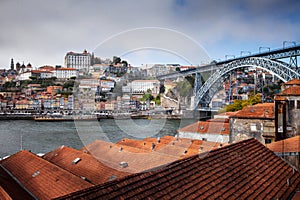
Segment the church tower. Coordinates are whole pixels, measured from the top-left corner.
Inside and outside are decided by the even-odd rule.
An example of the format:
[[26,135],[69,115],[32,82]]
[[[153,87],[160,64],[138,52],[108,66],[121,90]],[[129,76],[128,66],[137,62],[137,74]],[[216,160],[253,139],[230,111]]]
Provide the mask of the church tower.
[[11,67],[10,65],[11,70],[14,70],[14,62],[12,57],[11,62]]

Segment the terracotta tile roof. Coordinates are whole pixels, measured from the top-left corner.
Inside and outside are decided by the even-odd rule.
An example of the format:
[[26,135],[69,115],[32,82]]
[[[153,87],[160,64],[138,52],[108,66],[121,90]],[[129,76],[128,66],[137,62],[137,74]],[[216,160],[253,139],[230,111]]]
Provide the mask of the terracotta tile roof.
[[24,187],[15,181],[12,176],[10,176],[8,172],[0,165],[0,199],[3,200],[10,199],[19,200],[30,199],[34,199],[34,197],[29,194],[24,188]]
[[216,117],[220,117],[218,118],[223,117],[228,117],[236,114],[238,111],[234,112],[227,112],[216,115],[214,116]]
[[12,200],[12,199],[0,185],[0,199],[3,200]]
[[287,85],[300,85],[300,80],[298,79],[294,79],[289,81],[283,84]]
[[257,104],[252,106],[248,106],[237,112],[233,115],[229,117],[231,118],[241,118],[264,119],[273,119],[275,118],[274,109],[274,103],[264,103],[260,104]]
[[282,92],[278,94],[276,95],[283,96],[296,96],[300,95],[300,86],[296,85],[298,86],[291,86],[288,88],[282,91]]
[[276,153],[293,152],[300,152],[300,137],[299,135],[297,136],[283,140],[271,143],[266,145],[269,149]]
[[[89,181],[94,184],[98,184],[103,183],[109,181],[113,178],[118,178],[123,177],[130,174],[124,172],[118,171],[105,165],[97,160],[96,158],[91,155],[75,149],[65,146],[56,149],[44,155],[43,158],[56,165],[80,177],[85,177],[87,181]],[[80,158],[79,163],[74,164],[75,159]]]
[[275,96],[275,101],[284,101],[289,100],[285,97],[281,96]]
[[[172,162],[180,158],[176,156],[167,155],[158,151],[150,151],[141,149],[129,146],[110,143],[98,140],[96,141],[87,146],[82,149],[93,156],[94,156],[101,162],[110,167],[120,171],[131,173],[135,173],[140,172],[161,166]],[[121,162],[125,162],[129,165],[125,167],[120,166]]]
[[[110,167],[119,171],[122,171],[130,173],[135,173],[144,171],[152,169],[172,162],[184,157],[197,154],[201,152],[207,151],[219,147],[219,143],[205,141],[201,141],[181,138],[176,139],[175,137],[169,136],[165,136],[159,139],[155,138],[147,138],[143,140],[135,140],[126,138],[120,141],[115,144],[102,141],[98,140],[83,148],[82,151],[87,152],[92,155],[96,157],[99,161]],[[126,162],[128,166],[124,168],[119,164],[122,162]]]
[[[187,126],[182,128],[177,131],[180,132],[189,132],[200,133],[217,134],[228,135],[229,133],[229,123],[224,119],[221,120],[221,122],[216,122],[217,120],[213,122],[207,121],[199,121]],[[223,120],[223,123],[222,121]]]
[[76,69],[74,68],[58,68],[55,70],[60,71],[65,71],[63,70],[69,71],[67,70],[72,71],[76,71]]
[[63,169],[25,150],[23,150],[1,161],[0,164],[8,171],[36,197],[39,199],[49,199],[57,197],[76,191],[92,186],[93,185]]
[[300,198],[300,191],[297,191],[295,195],[293,196],[292,200],[299,200]]
[[[197,154],[200,152],[202,152],[210,150],[214,148],[218,148],[220,144],[220,143],[216,142],[212,142],[200,140],[183,138],[178,138],[171,136],[165,136],[161,138],[146,138],[143,140],[126,139],[126,138],[116,143],[116,144],[121,146],[125,148],[128,146],[139,149],[145,150],[148,152],[153,152],[152,147],[153,143],[155,145],[154,149],[160,153],[161,153],[178,157],[184,157]],[[134,152],[138,153],[140,152],[136,151]]]
[[225,123],[229,123],[229,119],[227,118],[215,118],[211,119],[208,119],[207,122],[216,122]]
[[298,189],[300,185],[300,174],[258,141],[254,139],[247,140],[232,144],[225,147],[210,151],[209,153],[192,156],[172,163],[155,171],[136,174],[106,184],[100,185],[84,190],[67,195],[57,199],[152,199],[286,199]]

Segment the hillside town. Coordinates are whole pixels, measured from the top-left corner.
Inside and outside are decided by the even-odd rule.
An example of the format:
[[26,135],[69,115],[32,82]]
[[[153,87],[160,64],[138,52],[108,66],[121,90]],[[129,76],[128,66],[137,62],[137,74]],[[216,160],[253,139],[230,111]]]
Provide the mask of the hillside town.
[[[234,72],[224,83],[222,88],[212,100],[210,107],[219,110],[208,117],[199,118],[196,122],[180,128],[174,136],[148,137],[141,139],[124,138],[116,143],[100,140],[96,140],[80,149],[62,146],[40,156],[24,149],[0,160],[0,199],[115,199],[132,198],[183,199],[192,197],[203,199],[210,198],[287,199],[297,199],[300,195],[299,119],[300,99],[300,79],[295,79],[284,83],[269,73],[258,69],[246,68]],[[117,57],[103,60],[84,50],[83,53],[66,52],[64,66],[47,66],[35,67],[30,64],[24,65],[11,59],[11,68],[1,70],[1,115],[7,119],[10,115],[15,120],[25,117],[44,119],[66,119],[66,116],[92,116],[120,119],[137,117],[156,118],[183,119],[185,110],[191,112],[193,104],[193,76],[162,81],[155,78],[162,74],[174,73],[196,67],[173,64],[167,65],[155,64],[145,68],[135,67]],[[239,108],[237,101],[244,105]]]
[[[53,66],[46,65],[37,67],[30,64],[21,64],[11,59],[10,69],[4,69],[0,70],[0,112],[3,114],[21,113],[22,114],[49,114],[58,113],[62,114],[83,113],[97,113],[103,115],[111,115],[115,112],[122,112],[133,113],[152,110],[156,113],[180,115],[186,110],[191,110],[194,103],[194,99],[192,91],[194,86],[194,77],[190,76],[167,80],[158,80],[157,76],[196,68],[198,66],[181,66],[178,64],[155,64],[138,67],[132,66],[120,58],[115,56],[112,60],[108,59],[102,59],[85,50],[81,53],[67,52],[65,56],[65,61],[64,66],[59,65]],[[236,70],[224,84],[222,89],[212,100],[210,107],[217,109],[224,107],[225,105],[232,104],[234,100],[247,100],[251,96],[258,93],[262,94],[261,98],[262,102],[273,102],[275,93],[279,93],[281,81],[268,72],[257,69],[248,69]],[[209,76],[209,74],[204,74],[203,79]]]

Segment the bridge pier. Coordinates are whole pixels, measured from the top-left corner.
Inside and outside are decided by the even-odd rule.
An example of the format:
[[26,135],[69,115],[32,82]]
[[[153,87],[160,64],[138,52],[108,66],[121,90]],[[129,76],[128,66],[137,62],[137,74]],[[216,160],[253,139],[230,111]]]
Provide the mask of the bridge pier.
[[194,107],[197,107],[198,105],[199,100],[198,97],[198,92],[202,86],[202,77],[200,73],[196,73],[195,75],[194,88]]

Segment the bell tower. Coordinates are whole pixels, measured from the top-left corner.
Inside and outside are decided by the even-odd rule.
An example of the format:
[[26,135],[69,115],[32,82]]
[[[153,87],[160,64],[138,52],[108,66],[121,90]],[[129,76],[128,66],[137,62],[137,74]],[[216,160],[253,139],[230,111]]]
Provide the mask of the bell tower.
[[14,62],[12,57],[11,61],[11,65],[10,66],[11,70],[14,70]]

